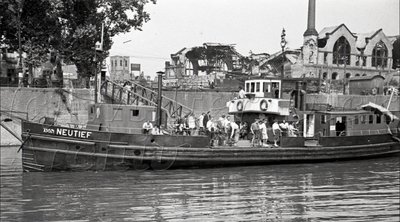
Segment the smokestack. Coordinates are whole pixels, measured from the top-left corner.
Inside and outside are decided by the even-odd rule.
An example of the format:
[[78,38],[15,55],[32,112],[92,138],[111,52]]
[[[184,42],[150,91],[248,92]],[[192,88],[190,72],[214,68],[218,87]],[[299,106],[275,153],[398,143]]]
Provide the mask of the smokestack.
[[315,28],[315,0],[309,0],[308,9],[308,18],[307,29],[303,35],[303,36],[318,35],[318,33]]

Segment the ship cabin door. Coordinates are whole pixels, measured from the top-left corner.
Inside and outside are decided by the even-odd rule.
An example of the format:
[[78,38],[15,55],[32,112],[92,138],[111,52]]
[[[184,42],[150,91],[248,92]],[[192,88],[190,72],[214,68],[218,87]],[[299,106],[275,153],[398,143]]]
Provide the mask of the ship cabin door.
[[264,97],[267,98],[273,98],[273,96],[271,90],[271,83],[269,82],[263,82],[263,85],[262,89],[264,93]]
[[336,117],[335,129],[336,135],[337,136],[344,136],[346,135],[346,131],[347,123],[346,125],[347,120],[346,116],[338,116],[340,117]]
[[303,136],[306,137],[314,137],[315,133],[315,115],[313,114],[304,114],[304,120]]

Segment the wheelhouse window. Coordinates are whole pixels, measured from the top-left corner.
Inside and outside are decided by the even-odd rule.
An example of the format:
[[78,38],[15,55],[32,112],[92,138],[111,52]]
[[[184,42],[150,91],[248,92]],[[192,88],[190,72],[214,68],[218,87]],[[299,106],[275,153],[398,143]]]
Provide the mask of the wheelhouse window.
[[369,115],[369,124],[373,124],[373,115]]
[[246,88],[245,86],[246,90],[244,91],[249,92],[250,92],[250,83],[246,83]]
[[255,83],[253,82],[251,83],[250,92],[255,92]]
[[335,42],[333,50],[333,64],[344,65],[344,64],[349,65],[350,65],[350,49],[351,51],[350,45],[346,38],[343,36],[342,36]]
[[270,88],[269,90],[270,87],[270,84],[266,82],[264,82],[263,85],[263,91],[266,92],[270,92]]
[[361,117],[361,124],[366,124],[366,117],[367,116],[363,115]]
[[257,82],[256,85],[256,92],[260,92],[260,82]]
[[357,114],[355,117],[354,115],[354,124],[356,124],[354,125],[359,124],[359,118]]
[[377,43],[372,52],[372,66],[375,67],[385,67],[387,66],[387,62],[388,52],[386,45],[381,41]]
[[377,114],[376,117],[376,123],[379,124],[383,121],[382,120],[381,115]]

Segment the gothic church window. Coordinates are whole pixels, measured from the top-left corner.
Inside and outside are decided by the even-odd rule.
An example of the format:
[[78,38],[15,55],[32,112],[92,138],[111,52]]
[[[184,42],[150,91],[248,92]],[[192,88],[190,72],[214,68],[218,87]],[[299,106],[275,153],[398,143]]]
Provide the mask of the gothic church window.
[[342,36],[335,42],[333,50],[333,64],[343,65],[344,64],[350,65],[350,45],[349,43],[344,36]]
[[387,65],[387,61],[388,51],[386,45],[381,41],[377,43],[372,52],[372,66],[375,67],[386,67]]

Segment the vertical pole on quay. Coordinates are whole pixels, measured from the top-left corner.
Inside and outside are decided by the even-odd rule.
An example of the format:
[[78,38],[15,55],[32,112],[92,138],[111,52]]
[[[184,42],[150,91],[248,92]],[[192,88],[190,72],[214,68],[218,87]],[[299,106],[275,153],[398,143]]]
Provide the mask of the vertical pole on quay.
[[160,71],[157,72],[158,78],[158,87],[157,102],[156,119],[156,124],[159,128],[161,126],[162,122],[161,116],[162,116],[161,108],[162,102],[162,80],[164,72]]

